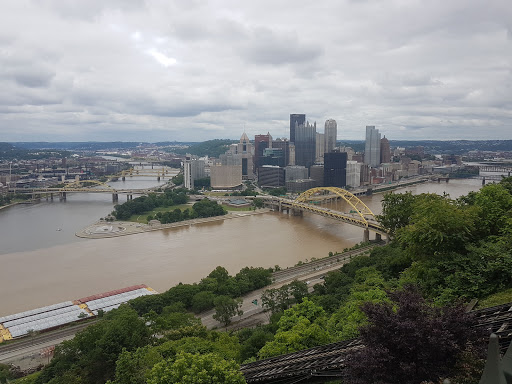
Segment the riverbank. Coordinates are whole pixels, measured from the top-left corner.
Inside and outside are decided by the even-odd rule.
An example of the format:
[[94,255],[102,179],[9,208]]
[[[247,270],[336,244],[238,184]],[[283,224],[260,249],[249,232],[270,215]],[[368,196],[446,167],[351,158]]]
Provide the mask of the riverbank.
[[404,181],[403,180],[399,181],[393,182],[393,184],[382,186],[377,185],[373,190],[372,193],[376,194],[377,193],[385,193],[390,191],[393,190],[415,185],[428,182],[430,180],[427,178],[422,177],[414,180]]
[[14,202],[16,203],[11,203],[6,205],[0,206],[0,210],[13,206],[18,204],[18,202]]
[[205,218],[199,218],[172,223],[166,224],[149,225],[133,222],[117,221],[111,222],[99,221],[75,233],[76,237],[93,239],[108,238],[131,235],[162,230],[166,229],[189,226],[198,224],[231,219],[267,213],[270,209],[259,209],[255,211],[234,211],[222,216],[218,216]]

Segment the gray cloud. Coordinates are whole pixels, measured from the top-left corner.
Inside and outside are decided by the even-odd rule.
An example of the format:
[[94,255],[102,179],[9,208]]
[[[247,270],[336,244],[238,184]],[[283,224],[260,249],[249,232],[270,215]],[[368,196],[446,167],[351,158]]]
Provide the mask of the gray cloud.
[[231,0],[170,2],[126,0],[105,1],[7,0],[0,15],[0,134],[3,140],[13,141],[34,140],[202,140],[219,137],[239,138],[244,128],[249,135],[270,131],[274,136],[288,136],[288,117],[290,113],[304,113],[321,127],[327,118],[338,120],[339,139],[363,139],[365,124],[376,125],[390,139],[512,138],[512,91],[511,30],[512,10],[508,0],[472,1],[465,0],[414,2],[395,0],[342,1],[328,0],[316,3],[305,0],[275,2],[268,0],[246,3]]

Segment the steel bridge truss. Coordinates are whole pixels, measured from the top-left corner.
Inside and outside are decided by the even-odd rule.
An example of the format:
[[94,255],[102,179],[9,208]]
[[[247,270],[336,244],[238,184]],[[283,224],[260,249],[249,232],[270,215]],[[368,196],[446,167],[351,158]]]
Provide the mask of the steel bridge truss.
[[[291,204],[293,208],[305,210],[325,216],[331,217],[361,227],[374,230],[381,233],[386,233],[385,229],[379,225],[374,214],[366,204],[350,192],[340,188],[334,187],[318,187],[307,190],[295,199]],[[347,202],[351,208],[351,214],[334,211],[323,207],[317,207],[308,202],[334,198],[340,198]],[[330,194],[325,194],[327,192]]]

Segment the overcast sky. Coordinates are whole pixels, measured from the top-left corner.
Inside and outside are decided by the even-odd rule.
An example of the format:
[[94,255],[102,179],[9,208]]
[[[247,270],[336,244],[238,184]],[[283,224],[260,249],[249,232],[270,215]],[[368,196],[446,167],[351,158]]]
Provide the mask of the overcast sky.
[[323,132],[324,120],[332,118],[338,122],[338,139],[364,139],[365,125],[375,125],[388,139],[512,139],[512,0],[282,0],[227,1],[163,0],[3,0],[0,15],[0,141],[201,141],[216,138],[239,138],[245,129],[249,137],[269,131],[275,137],[289,137],[289,113],[304,113]]

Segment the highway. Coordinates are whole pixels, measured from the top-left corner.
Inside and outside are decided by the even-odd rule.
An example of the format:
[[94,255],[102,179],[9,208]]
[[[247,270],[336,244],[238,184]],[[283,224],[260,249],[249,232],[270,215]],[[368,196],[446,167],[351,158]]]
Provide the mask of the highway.
[[[269,316],[261,306],[261,295],[265,290],[273,288],[278,288],[294,280],[303,281],[308,283],[309,291],[312,291],[313,285],[324,282],[322,278],[327,272],[338,269],[343,265],[349,262],[353,257],[364,253],[370,250],[377,245],[370,245],[360,249],[348,251],[343,253],[312,261],[308,263],[274,272],[273,277],[274,282],[270,285],[258,290],[250,292],[249,294],[242,297],[243,300],[241,309],[245,313],[240,317],[236,317],[232,319],[233,323],[228,326],[229,329],[236,329],[251,326],[268,322]],[[203,324],[209,329],[220,329],[224,327],[222,324],[213,318],[214,310],[210,310],[199,315]],[[253,300],[257,300],[258,304],[253,304]],[[383,243],[378,245],[385,245]]]

